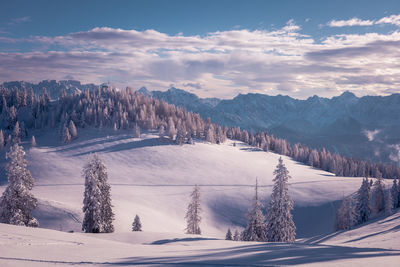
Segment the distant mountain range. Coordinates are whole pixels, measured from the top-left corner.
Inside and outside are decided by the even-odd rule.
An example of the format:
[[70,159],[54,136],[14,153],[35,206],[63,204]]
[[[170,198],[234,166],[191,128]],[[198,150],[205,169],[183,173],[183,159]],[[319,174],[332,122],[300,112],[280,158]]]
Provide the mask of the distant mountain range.
[[210,117],[213,121],[222,125],[235,126],[255,131],[266,130],[278,137],[284,138],[293,143],[298,142],[317,148],[324,147],[331,151],[350,156],[375,161],[389,162],[398,164],[400,159],[400,94],[395,94],[388,96],[366,96],[359,98],[352,93],[346,92],[339,96],[331,98],[325,98],[314,96],[304,100],[300,100],[281,95],[273,96],[258,94],[240,94],[233,99],[223,100],[212,98],[200,98],[193,94],[180,89],[172,88],[165,92],[157,91],[150,92],[142,87],[139,91],[170,103],[201,114],[204,117]]
[[[315,96],[302,100],[280,95],[274,96],[259,94],[240,94],[233,99],[223,100],[215,98],[200,98],[193,94],[177,88],[171,88],[166,91],[150,91],[142,87],[139,92],[198,113],[205,118],[210,117],[213,121],[222,125],[235,126],[254,131],[266,130],[278,137],[284,138],[293,143],[298,142],[317,148],[324,147],[329,150],[344,155],[375,161],[389,162],[399,164],[400,158],[400,94],[395,94],[388,96],[365,96],[360,98],[349,92],[329,99]],[[69,94],[83,90],[95,90],[99,86],[92,84],[82,84],[78,81],[67,80],[63,81],[47,80],[36,84],[21,82],[9,82],[2,85],[7,88],[13,88],[32,87],[36,93],[40,94],[45,87],[52,98],[57,98],[63,88]]]

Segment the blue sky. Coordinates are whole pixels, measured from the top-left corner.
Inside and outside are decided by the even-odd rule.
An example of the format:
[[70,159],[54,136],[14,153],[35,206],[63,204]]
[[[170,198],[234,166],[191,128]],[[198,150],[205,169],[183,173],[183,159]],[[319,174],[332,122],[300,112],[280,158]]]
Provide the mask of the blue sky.
[[151,89],[165,90],[170,86],[176,86],[203,96],[231,97],[239,93],[255,92],[270,94],[288,94],[295,97],[303,98],[316,94],[324,96],[337,95],[346,90],[352,91],[358,95],[373,94],[389,94],[397,91],[400,82],[399,67],[393,60],[399,58],[400,5],[398,1],[234,1],[53,1],[30,1],[2,0],[0,12],[0,60],[8,65],[0,68],[0,81],[20,80],[37,81],[44,79],[59,79],[72,78],[87,82],[98,83],[108,81],[120,87],[126,86],[139,87],[143,85]]

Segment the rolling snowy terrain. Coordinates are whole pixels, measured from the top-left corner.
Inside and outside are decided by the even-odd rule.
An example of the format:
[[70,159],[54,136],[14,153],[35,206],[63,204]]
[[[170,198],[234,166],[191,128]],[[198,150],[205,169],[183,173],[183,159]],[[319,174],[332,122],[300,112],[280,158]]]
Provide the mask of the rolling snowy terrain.
[[[254,196],[254,185],[257,177],[260,185],[259,194],[265,205],[271,193],[273,172],[280,156],[270,152],[263,152],[239,142],[235,144],[230,140],[220,145],[197,142],[193,145],[174,146],[167,137],[161,140],[151,133],[142,134],[141,138],[133,138],[128,132],[117,134],[105,130],[99,134],[97,129],[79,131],[79,138],[71,143],[60,145],[57,131],[36,132],[38,147],[30,148],[26,145],[29,168],[37,182],[32,193],[39,199],[39,208],[33,213],[42,227],[55,230],[80,232],[83,215],[82,210],[84,183],[81,172],[89,154],[97,152],[107,165],[115,216],[115,234],[90,234],[53,232],[42,229],[31,229],[5,225],[0,226],[1,260],[10,265],[23,265],[25,261],[11,260],[16,258],[35,259],[29,264],[56,263],[84,262],[99,264],[106,262],[135,263],[167,263],[201,261],[216,264],[243,264],[250,260],[255,265],[313,263],[353,258],[357,261],[365,257],[384,255],[388,262],[399,252],[380,248],[391,249],[399,248],[396,224],[399,220],[398,216],[347,232],[329,237],[332,232],[337,201],[357,190],[361,183],[361,178],[337,177],[331,174],[296,162],[284,156],[284,161],[291,175],[289,190],[295,203],[294,218],[296,224],[298,244],[290,245],[222,241],[228,227],[241,230],[246,224],[246,213]],[[185,227],[184,217],[190,194],[195,183],[201,186],[202,224],[203,237],[183,235]],[[140,215],[144,233],[131,233],[131,226],[135,213]],[[21,246],[25,248],[23,254],[14,249]],[[0,192],[5,188],[4,178]],[[320,255],[313,256],[317,251],[321,251]]]

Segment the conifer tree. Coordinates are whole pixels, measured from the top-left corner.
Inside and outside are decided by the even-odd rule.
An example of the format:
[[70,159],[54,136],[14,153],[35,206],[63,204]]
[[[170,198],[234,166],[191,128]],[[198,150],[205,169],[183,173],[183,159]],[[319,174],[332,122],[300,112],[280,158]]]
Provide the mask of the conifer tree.
[[243,232],[242,237],[243,241],[266,241],[266,228],[265,219],[264,215],[262,211],[263,207],[262,203],[258,200],[258,181],[256,181],[255,191],[255,195],[253,203],[251,208],[247,216],[248,221],[245,229]]
[[62,139],[64,143],[67,143],[71,141],[71,136],[69,130],[65,125],[63,128],[62,135]]
[[134,125],[133,132],[133,134],[135,138],[140,138],[140,128],[136,122]]
[[4,135],[2,130],[0,130],[0,148],[3,148],[5,144],[5,140]]
[[393,213],[394,206],[392,195],[389,189],[386,195],[385,206],[385,215],[388,216],[392,215]]
[[2,196],[0,199],[0,222],[9,224],[29,226],[34,227],[38,227],[39,225],[38,221],[32,216],[32,212],[37,206],[37,201],[31,192],[34,185],[34,180],[30,172],[27,168],[27,162],[24,158],[25,154],[22,147],[16,143],[10,147],[10,151],[6,154],[6,158],[10,160],[6,166],[6,171],[9,183]]
[[188,206],[186,215],[185,217],[187,222],[186,233],[188,234],[192,234],[201,235],[200,223],[201,219],[200,214],[201,210],[200,201],[200,189],[198,185],[195,185],[193,192],[191,194],[191,200]]
[[159,138],[162,139],[163,139],[163,138],[165,135],[165,129],[164,125],[161,125],[159,129]]
[[228,228],[228,230],[226,234],[225,240],[233,240],[232,234],[230,228]]
[[352,197],[348,197],[344,199],[343,199],[342,203],[338,210],[337,209],[335,226],[336,230],[347,230],[354,226],[356,222],[356,216],[357,216],[354,205]]
[[15,143],[20,143],[21,141],[21,133],[18,121],[15,124],[12,135],[12,141],[15,145]]
[[288,181],[290,177],[288,171],[285,166],[281,157],[280,156],[279,162],[274,172],[275,178],[273,179],[274,183],[273,190],[268,208],[267,219],[267,241],[272,242],[295,242],[295,232],[296,228],[294,224],[291,212],[293,209],[293,202],[290,197],[288,193]]
[[70,120],[68,128],[71,138],[71,139],[75,139],[77,136],[77,130],[75,125],[73,121],[71,120]]
[[132,231],[142,231],[142,225],[140,219],[138,215],[136,215],[132,224]]
[[393,184],[391,189],[390,192],[392,196],[393,205],[393,209],[394,207],[395,209],[399,207],[398,205],[399,201],[399,194],[398,187],[397,178],[393,180]]
[[379,171],[378,171],[375,183],[373,185],[373,189],[372,191],[374,203],[374,212],[378,213],[384,210],[385,208],[385,195],[383,181],[382,176]]
[[371,196],[370,189],[370,185],[368,181],[367,177],[363,179],[362,184],[360,188],[357,193],[357,200],[356,207],[357,219],[358,223],[363,223],[369,220],[370,214],[371,214],[370,199],[370,194]]
[[31,146],[34,147],[37,145],[36,141],[35,136],[32,136],[31,141]]
[[233,240],[236,241],[240,241],[240,234],[238,230],[236,229],[233,236]]
[[105,165],[98,156],[97,154],[89,156],[89,161],[84,167],[82,174],[85,180],[85,188],[83,205],[84,218],[82,226],[82,230],[88,233],[94,233],[105,232],[107,233],[115,231],[112,223],[114,216],[112,209],[110,191],[110,187],[108,183],[108,177]]

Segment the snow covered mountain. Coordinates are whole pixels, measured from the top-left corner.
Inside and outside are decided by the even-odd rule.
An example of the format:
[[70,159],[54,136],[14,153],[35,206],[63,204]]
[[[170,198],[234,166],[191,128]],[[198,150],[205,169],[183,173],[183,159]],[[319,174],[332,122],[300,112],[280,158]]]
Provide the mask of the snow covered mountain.
[[267,130],[278,137],[286,139],[292,143],[299,142],[318,148],[324,147],[331,151],[345,155],[375,161],[391,162],[397,164],[400,160],[399,150],[400,136],[400,94],[395,94],[388,96],[367,96],[359,98],[352,93],[346,92],[339,96],[330,99],[314,96],[304,100],[295,99],[288,96],[272,96],[260,94],[240,94],[233,99],[223,100],[213,99],[211,105],[208,99],[202,99],[192,94],[178,89],[172,88],[165,92],[156,91],[149,93],[157,98],[198,113],[204,118],[209,117],[214,121],[222,125],[237,126],[250,130]]

